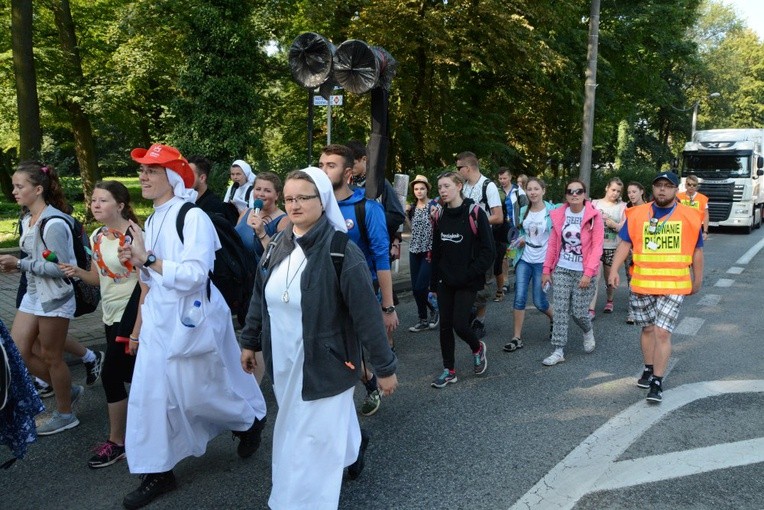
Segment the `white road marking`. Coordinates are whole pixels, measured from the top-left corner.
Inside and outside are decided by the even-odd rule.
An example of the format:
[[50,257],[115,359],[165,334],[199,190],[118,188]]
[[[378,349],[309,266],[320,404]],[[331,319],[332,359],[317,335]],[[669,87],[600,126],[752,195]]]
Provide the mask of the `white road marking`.
[[704,319],[691,317],[686,317],[682,319],[673,332],[674,335],[687,335],[692,336],[696,335],[703,325],[705,321]]
[[730,267],[726,272],[730,274],[741,274],[744,270],[744,268],[740,267],[732,266],[734,267]]
[[[512,506],[512,510],[543,508],[556,509],[572,509],[582,497],[589,493],[610,488],[609,483],[612,476],[622,487],[676,477],[675,473],[680,469],[679,476],[683,476],[764,461],[764,440],[758,439],[727,444],[624,461],[614,461],[649,429],[670,413],[696,400],[728,393],[764,393],[764,380],[742,380],[738,381],[710,381],[685,385],[664,392],[664,401],[658,406],[652,406],[642,401],[631,406],[611,419],[589,436]],[[668,461],[672,462],[673,470],[664,470],[653,479],[642,481],[647,469],[633,469],[637,463],[653,466]],[[724,458],[723,464],[719,463],[719,456]]]
[[764,248],[764,238],[757,243],[757,244],[752,247],[742,256],[734,263],[737,265],[745,265],[749,263],[758,253],[760,251]]
[[696,303],[700,306],[714,306],[718,305],[721,299],[721,295],[711,294],[706,294]]
[[717,287],[731,287],[735,282],[735,280],[722,278],[717,281],[715,285]]

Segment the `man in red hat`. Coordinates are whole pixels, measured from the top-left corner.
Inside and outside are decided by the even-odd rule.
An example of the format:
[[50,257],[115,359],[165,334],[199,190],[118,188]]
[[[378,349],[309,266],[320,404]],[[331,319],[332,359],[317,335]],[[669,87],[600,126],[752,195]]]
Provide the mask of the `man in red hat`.
[[198,206],[188,209],[183,220],[181,240],[176,222],[184,203],[195,201],[194,172],[176,148],[154,143],[148,150],[139,148],[133,150],[131,156],[140,166],[139,172],[142,196],[153,201],[154,212],[146,221],[145,234],[132,222],[133,242],[121,250],[120,260],[128,260],[141,269],[141,278],[149,288],[141,307],[142,324],[140,338],[130,340],[138,350],[128,407],[126,450],[130,472],[144,475],[141,486],[124,497],[123,505],[131,510],[145,506],[158,496],[175,488],[175,480],[172,469],[180,460],[191,455],[200,456],[205,452],[207,442],[224,431],[232,430],[239,439],[238,454],[247,458],[257,450],[266,414],[265,402],[254,377],[241,369],[239,348],[226,302],[209,278],[220,242],[210,218]]

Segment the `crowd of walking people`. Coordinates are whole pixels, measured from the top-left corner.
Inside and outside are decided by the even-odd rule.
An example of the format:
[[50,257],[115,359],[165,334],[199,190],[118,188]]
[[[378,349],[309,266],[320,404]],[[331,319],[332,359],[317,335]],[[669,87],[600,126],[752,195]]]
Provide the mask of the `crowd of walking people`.
[[[81,240],[54,168],[35,162],[23,162],[13,175],[13,193],[21,209],[20,257],[0,254],[0,270],[23,272],[25,284],[10,332],[0,322],[0,336],[15,383],[9,395],[16,408],[12,416],[0,408],[0,439],[21,459],[37,435],[54,435],[79,425],[72,407],[85,389],[73,383],[64,355],[68,343],[88,367],[88,385],[101,378],[108,410],[109,432],[86,465],[102,469],[126,458],[131,473],[142,475],[140,485],[122,499],[125,508],[140,508],[177,487],[173,468],[185,457],[203,455],[210,440],[228,430],[239,440],[237,455],[247,459],[258,450],[268,411],[260,387],[265,372],[278,404],[273,432],[271,508],[337,508],[342,480],[359,478],[371,436],[361,428],[352,396],[359,380],[367,393],[358,413],[371,417],[397,388],[394,332],[399,324],[390,264],[399,257],[404,220],[410,229],[408,257],[417,320],[409,332],[438,331],[443,370],[430,383],[438,390],[456,382],[457,336],[468,345],[475,377],[488,370],[486,310],[490,299],[501,307],[513,278],[512,336],[499,340],[507,354],[521,349],[528,297],[549,320],[550,355],[541,362],[550,367],[564,362],[571,319],[581,331],[584,352],[595,351],[595,306],[600,279],[606,283],[605,313],[612,313],[622,265],[631,285],[626,322],[638,325],[645,366],[637,385],[648,390],[647,401],[660,402],[673,331],[684,296],[701,290],[703,271],[702,249],[709,219],[694,176],[687,177],[689,198],[678,197],[679,179],[673,172],[659,173],[652,182],[653,201],[646,202],[644,185],[634,182],[625,185],[618,177],[609,181],[600,200],[590,200],[585,182],[575,178],[567,183],[562,204],[549,202],[542,178],[519,176],[514,184],[510,168],[500,168],[495,182],[481,172],[478,157],[470,151],[457,154],[454,170],[445,171],[433,182],[418,174],[410,184],[414,200],[405,210],[388,182],[377,201],[365,196],[366,155],[362,143],[324,146],[317,166],[293,171],[283,180],[271,171],[255,175],[247,161],[236,159],[229,170],[232,183],[221,201],[207,186],[211,163],[199,155],[185,159],[176,148],[160,144],[133,150],[143,197],[153,203],[153,213],[141,224],[132,209],[128,189],[118,181],[98,182],[89,205],[98,226],[83,240],[93,248],[92,264],[85,268],[74,254]],[[242,249],[258,263],[245,323],[238,344],[228,300],[213,281],[216,257],[226,257],[216,224],[222,217],[241,239]],[[67,328],[78,311],[80,283],[99,289],[106,353],[72,347]],[[35,426],[47,384],[56,397],[55,408],[47,421]]]

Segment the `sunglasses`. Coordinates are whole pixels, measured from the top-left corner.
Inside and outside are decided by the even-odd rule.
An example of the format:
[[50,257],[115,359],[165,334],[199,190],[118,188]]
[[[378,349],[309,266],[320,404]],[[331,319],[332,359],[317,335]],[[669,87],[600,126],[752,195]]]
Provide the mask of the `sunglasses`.
[[583,188],[569,189],[571,188],[565,190],[567,195],[572,195],[576,196],[578,195],[582,195],[586,192]]

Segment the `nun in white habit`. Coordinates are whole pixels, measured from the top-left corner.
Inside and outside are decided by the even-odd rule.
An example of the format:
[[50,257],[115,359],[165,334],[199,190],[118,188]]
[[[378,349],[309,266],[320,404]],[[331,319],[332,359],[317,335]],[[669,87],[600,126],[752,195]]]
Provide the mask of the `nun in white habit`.
[[230,175],[232,183],[227,190],[223,200],[224,203],[232,203],[237,209],[240,214],[248,208],[253,208],[253,188],[256,176],[247,162],[238,158],[232,164],[230,171]]
[[344,468],[348,467],[348,477],[355,480],[361,473],[368,436],[360,430],[353,399],[354,388],[360,377],[361,347],[365,349],[378,377],[381,393],[389,396],[397,386],[395,355],[387,343],[381,308],[375,294],[363,254],[355,244],[348,242],[340,255],[341,269],[336,268],[331,254],[334,236],[346,237],[345,221],[335,199],[330,181],[323,171],[310,167],[287,175],[284,187],[284,199],[290,224],[271,241],[262,259],[246,324],[242,334],[242,366],[248,372],[254,369],[256,351],[262,350],[279,408],[274,430],[271,493],[268,505],[274,509],[334,509],[338,506]]

